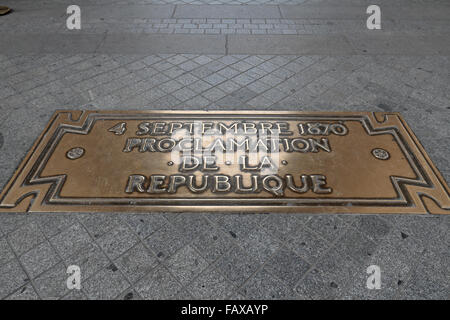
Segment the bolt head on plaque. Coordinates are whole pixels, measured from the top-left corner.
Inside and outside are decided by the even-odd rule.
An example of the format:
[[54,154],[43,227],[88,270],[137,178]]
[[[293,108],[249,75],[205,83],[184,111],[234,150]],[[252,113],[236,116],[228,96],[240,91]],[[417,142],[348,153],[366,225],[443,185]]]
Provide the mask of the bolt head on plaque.
[[390,156],[389,152],[381,148],[376,148],[372,150],[372,153],[375,158],[382,160],[387,160],[391,157]]
[[70,149],[66,154],[67,158],[72,159],[70,160],[75,160],[83,156],[85,152],[85,150],[81,147],[77,147]]

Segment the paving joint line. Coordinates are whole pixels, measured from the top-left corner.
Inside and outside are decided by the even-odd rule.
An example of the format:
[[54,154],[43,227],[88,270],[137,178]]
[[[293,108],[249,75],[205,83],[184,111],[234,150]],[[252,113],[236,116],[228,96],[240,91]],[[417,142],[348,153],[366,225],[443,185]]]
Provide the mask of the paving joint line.
[[[113,260],[110,257],[103,249],[99,243],[98,244],[95,238],[80,218],[80,215],[77,215],[76,217],[78,221],[83,227],[91,239],[97,246],[100,251],[105,255],[107,259],[112,265],[116,266],[118,270],[122,276],[127,282],[130,286],[131,287],[132,286],[125,274],[122,271],[119,267],[117,267]],[[106,267],[101,267],[103,268],[99,270],[88,279],[85,280],[87,281],[95,276],[105,268]],[[87,295],[85,291],[82,287],[83,292],[89,300],[90,299],[88,293]],[[116,296],[111,299],[116,299],[119,295]],[[125,226],[129,229],[128,225]]]
[[[33,288],[38,298],[42,300],[40,293],[37,289],[36,284],[35,285],[34,280],[30,275],[28,271],[24,266],[17,253],[14,249],[9,240],[7,236],[5,236],[5,240],[13,253],[18,263],[22,270],[28,278],[29,282]],[[15,293],[22,288],[24,288],[28,283],[26,283],[21,286],[9,294],[8,294],[4,297],[1,299],[5,299],[11,296]],[[6,263],[9,263],[14,260],[10,260],[10,261]]]

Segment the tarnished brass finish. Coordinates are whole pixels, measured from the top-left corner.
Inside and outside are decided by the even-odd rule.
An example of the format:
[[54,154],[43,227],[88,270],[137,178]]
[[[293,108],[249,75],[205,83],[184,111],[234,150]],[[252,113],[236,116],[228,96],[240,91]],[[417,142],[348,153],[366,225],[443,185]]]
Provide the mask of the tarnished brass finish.
[[47,126],[0,195],[0,212],[119,212],[188,211],[195,212],[230,211],[253,212],[331,213],[381,213],[450,214],[449,187],[399,113],[341,112],[313,112],[219,111],[56,111]]

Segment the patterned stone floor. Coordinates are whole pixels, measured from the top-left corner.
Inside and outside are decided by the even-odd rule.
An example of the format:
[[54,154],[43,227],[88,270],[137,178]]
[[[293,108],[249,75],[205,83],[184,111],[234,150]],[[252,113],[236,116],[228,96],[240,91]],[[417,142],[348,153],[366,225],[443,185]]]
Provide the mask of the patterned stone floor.
[[[0,214],[0,299],[7,299],[191,299],[319,299],[391,298],[400,299],[448,299],[450,257],[449,218],[440,216],[355,215],[229,214],[219,212],[210,214],[170,213],[136,215],[130,214]],[[152,55],[78,54],[0,55],[0,187],[7,182],[55,109],[178,109],[231,110],[236,109],[346,111],[401,111],[448,182],[450,177],[449,155],[450,135],[450,57],[442,55],[416,55],[412,52],[407,55],[352,55],[346,56],[158,54]],[[82,272],[82,291],[68,291],[66,268],[72,264],[80,265]],[[379,265],[382,273],[382,290],[366,289],[366,268],[373,264]]]
[[[257,19],[221,18],[192,18],[136,19],[103,18],[83,20],[82,34],[111,33],[120,34],[124,32],[138,34],[253,34],[284,35],[333,34],[349,33],[370,34],[365,25],[365,21],[357,20],[343,20],[329,19],[325,20],[311,19],[273,19],[261,18]],[[382,26],[390,32],[426,35],[431,33],[436,34],[450,34],[450,26],[447,21],[439,20],[427,23],[406,21],[387,21]],[[18,22],[14,23],[0,22],[4,32],[11,33],[35,33],[50,32],[66,34],[72,33],[65,26],[65,19],[57,19],[46,24],[40,16],[33,23],[29,20],[25,23]],[[9,16],[11,22],[15,17]]]
[[[96,0],[95,4],[114,5],[138,5],[161,4],[188,5],[280,5],[278,4],[287,5],[318,4],[336,4],[336,0]],[[4,0],[3,3],[13,6],[19,2],[20,5],[33,6],[39,7],[47,5],[52,6],[56,4],[62,4],[69,5],[74,3],[70,0],[42,0],[38,2],[31,0]],[[446,0],[378,0],[377,4],[382,5],[387,4],[400,6],[421,4],[422,5],[449,4]],[[339,4],[355,5],[366,4],[368,5],[373,4],[373,0],[338,0]],[[91,0],[78,0],[77,5],[88,5],[93,4]]]

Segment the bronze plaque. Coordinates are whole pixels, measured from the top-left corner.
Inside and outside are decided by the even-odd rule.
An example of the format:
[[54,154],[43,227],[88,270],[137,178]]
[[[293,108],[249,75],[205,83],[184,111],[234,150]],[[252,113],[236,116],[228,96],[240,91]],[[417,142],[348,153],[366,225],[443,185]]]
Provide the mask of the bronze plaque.
[[399,113],[339,112],[314,112],[220,111],[57,111],[2,192],[0,198],[0,212],[77,212],[226,211],[322,213],[427,213],[450,214],[449,187]]

